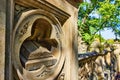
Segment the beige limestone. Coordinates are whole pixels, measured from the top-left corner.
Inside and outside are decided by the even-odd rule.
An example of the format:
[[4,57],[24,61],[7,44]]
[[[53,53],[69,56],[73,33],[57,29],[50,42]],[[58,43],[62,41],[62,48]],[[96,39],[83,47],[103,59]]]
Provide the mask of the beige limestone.
[[[62,26],[63,36],[64,42],[63,47],[66,58],[65,57],[65,61],[66,59],[63,71],[65,75],[63,76],[65,76],[65,80],[78,80],[78,67],[77,52],[77,17],[78,9],[70,3],[72,3],[72,2],[65,0],[45,0],[47,1],[51,4],[62,10],[70,15],[70,17],[65,22]],[[5,43],[5,13],[4,15],[5,11],[5,4],[1,5],[0,6],[0,21],[1,19],[0,24],[0,52],[1,50],[0,55],[0,65],[3,65],[0,68],[0,80],[4,80],[4,61],[5,45],[4,47]],[[0,3],[4,3],[5,0],[0,0]]]
[[5,55],[5,0],[0,0],[0,3],[2,3],[0,6],[0,80],[4,80],[4,69]]
[[71,76],[69,77],[65,77],[65,80],[77,80],[78,78],[79,77],[75,75],[78,75],[77,70],[78,72],[78,67],[77,63],[78,63],[76,59],[77,58],[76,55],[77,51],[76,53],[77,49],[77,16],[78,10],[77,8],[73,6],[65,0],[46,0],[48,1],[54,5],[58,7],[64,11],[70,14],[71,16],[65,23],[62,28],[64,33],[65,43],[64,48],[65,46],[66,53],[67,59],[66,57],[65,70],[65,74],[68,74],[65,76]]
[[[0,27],[0,80],[4,80],[4,60],[5,54],[4,56],[5,50],[5,28],[4,27]],[[3,26],[3,25],[2,24],[2,26]]]

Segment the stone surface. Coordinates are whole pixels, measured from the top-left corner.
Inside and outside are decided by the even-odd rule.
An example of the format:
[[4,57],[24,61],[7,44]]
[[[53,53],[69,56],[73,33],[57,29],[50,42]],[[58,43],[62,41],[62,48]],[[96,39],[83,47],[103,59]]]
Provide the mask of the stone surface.
[[4,80],[4,67],[5,63],[4,65],[5,59],[5,0],[0,0],[0,3],[2,3],[0,6],[0,80]]
[[[78,80],[78,68],[77,47],[77,20],[78,10],[76,6],[77,3],[72,0],[46,0],[47,3],[43,5],[38,5],[38,3],[32,3],[37,5],[34,6],[34,8],[41,8],[46,10],[44,11],[48,11],[52,13],[51,14],[55,15],[55,16],[57,20],[61,25],[62,26],[61,28],[63,33],[61,38],[63,43],[62,44],[62,54],[64,53],[65,58],[65,62],[63,67],[64,68],[60,70],[58,67],[54,73],[58,73],[57,72],[58,69],[60,73],[61,72],[59,76],[58,74],[58,79],[55,80],[62,80],[60,79],[69,80]],[[5,4],[1,4],[3,5],[0,5],[0,37],[0,56],[0,65],[3,65],[0,68],[0,80],[4,80],[4,65],[4,61],[5,45],[5,14]],[[24,76],[30,76],[28,77],[32,80],[37,80],[37,78],[35,79],[30,78],[32,75],[37,76],[35,75],[37,74],[30,74],[25,70],[22,71],[25,72]],[[59,57],[52,62],[50,61],[48,66],[56,63],[56,60],[59,60]],[[27,33],[27,29],[24,30],[22,34],[21,36],[22,36]],[[55,50],[54,53],[55,58],[56,57],[60,55],[55,55],[57,53],[59,53]],[[45,74],[43,71],[43,75],[41,72],[42,75],[36,75],[39,76],[43,76],[47,74],[45,70]],[[62,63],[60,63],[59,67],[62,67],[64,60],[62,60]],[[6,0],[1,0],[0,3],[4,3],[5,1]],[[49,18],[51,18],[51,16],[47,12]],[[25,3],[26,5],[26,7],[30,7],[30,6]],[[22,0],[15,0],[19,2],[20,1],[24,1]],[[47,67],[43,66],[43,70]],[[58,25],[58,23],[56,23],[53,25]],[[45,65],[47,65],[47,62],[45,62]],[[17,62],[18,59],[14,60]],[[23,78],[26,80],[27,80],[27,78]],[[31,0],[29,1],[33,1],[35,0]],[[43,0],[39,0],[37,1],[41,1]],[[74,1],[78,1],[80,0],[76,0]],[[18,55],[14,55],[15,57]],[[25,35],[23,38],[26,37]],[[24,10],[23,7],[22,10]],[[24,13],[23,17],[25,15]],[[55,77],[55,75],[52,76]],[[28,1],[30,0],[25,0]],[[18,64],[20,63],[15,63]],[[49,68],[48,71],[49,73]],[[52,12],[51,10],[52,8]],[[52,20],[54,20],[53,18]],[[54,21],[52,22],[54,23]],[[17,49],[16,47],[15,49]],[[61,57],[63,57],[62,55]],[[52,80],[51,78],[50,80]],[[1,27],[2,26],[4,27]],[[16,42],[17,44],[17,41]]]
[[70,14],[71,16],[69,18],[64,24],[62,28],[64,35],[64,44],[63,42],[64,50],[65,51],[67,58],[66,56],[65,68],[65,72],[64,70],[65,74],[65,80],[78,80],[78,71],[77,73],[78,69],[78,65],[77,54],[75,53],[79,53],[76,51],[78,50],[77,47],[77,21],[78,9],[70,4],[68,1],[64,0],[46,0],[52,3],[51,4],[55,5],[56,6],[66,12]]
[[88,46],[85,42],[81,40],[80,36],[78,36],[78,54],[85,53],[87,52],[87,48]]
[[5,29],[3,25],[2,24],[2,28],[0,25],[0,80],[4,80],[4,60],[5,54],[4,56],[5,50]]

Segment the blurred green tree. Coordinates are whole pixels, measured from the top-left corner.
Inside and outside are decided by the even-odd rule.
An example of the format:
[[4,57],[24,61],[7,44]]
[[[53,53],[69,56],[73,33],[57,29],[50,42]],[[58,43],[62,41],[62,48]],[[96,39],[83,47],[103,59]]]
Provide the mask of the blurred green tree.
[[[89,0],[84,0],[84,2],[79,5],[78,21],[78,30],[79,36],[81,36],[83,41],[85,41],[89,46],[96,37],[95,37],[102,30],[104,30],[104,28],[108,28],[112,29],[112,30],[116,36],[117,39],[117,36],[120,36],[120,0],[91,0],[87,1]],[[100,33],[99,35],[99,37],[101,41],[105,41],[104,40],[101,36]]]

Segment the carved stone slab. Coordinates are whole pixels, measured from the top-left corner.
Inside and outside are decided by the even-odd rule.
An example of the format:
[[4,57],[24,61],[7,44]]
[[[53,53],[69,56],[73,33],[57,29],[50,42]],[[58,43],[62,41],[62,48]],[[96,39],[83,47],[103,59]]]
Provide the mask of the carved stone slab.
[[[16,24],[14,31],[14,40],[13,53],[14,55],[13,60],[13,65],[17,74],[19,78],[19,79],[28,80],[52,80],[56,78],[62,69],[64,63],[65,57],[63,53],[62,52],[62,39],[61,37],[62,33],[61,26],[56,17],[51,14],[50,14],[46,11],[38,9],[36,10],[32,10],[25,12],[24,11],[18,20],[18,21]],[[42,26],[44,27],[38,28],[34,27],[36,21],[39,20],[39,19],[44,21],[46,21],[41,23],[37,26]],[[52,26],[51,34],[49,34],[50,36],[48,37],[46,36],[49,30],[48,29],[51,26]],[[49,27],[46,29],[44,29],[44,28]]]

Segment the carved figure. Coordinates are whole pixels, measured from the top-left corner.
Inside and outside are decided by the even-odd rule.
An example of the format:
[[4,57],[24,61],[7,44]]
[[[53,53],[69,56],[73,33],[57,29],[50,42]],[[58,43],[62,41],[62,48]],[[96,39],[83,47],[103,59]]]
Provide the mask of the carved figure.
[[[52,31],[52,27],[50,23],[46,20],[42,18],[40,18],[36,20],[35,21],[32,26],[31,32],[31,36],[26,39],[28,40],[25,40],[21,48],[20,52],[21,56],[20,55],[21,59],[21,61],[22,65],[26,68],[24,69],[30,70],[30,71],[39,69],[44,65],[48,67],[48,66],[52,66],[56,64],[55,63],[57,62],[57,60],[52,53],[53,50],[54,52],[53,48],[51,51],[51,47],[57,47],[58,43],[56,39],[52,38],[50,38],[51,36]],[[31,60],[37,61],[36,62],[35,61],[33,65],[33,62]],[[37,62],[39,58],[40,62]],[[52,58],[48,60],[47,59],[47,58]],[[25,59],[26,61],[26,62],[24,61]],[[34,68],[33,66],[34,64]]]
[[53,47],[57,47],[58,43],[55,39],[50,39],[52,28],[51,24],[47,21],[45,19],[39,18],[41,19],[37,19],[33,24],[32,28],[31,35],[27,40],[32,40],[37,42],[40,43],[41,46],[45,47],[49,50],[51,50],[52,45]]

